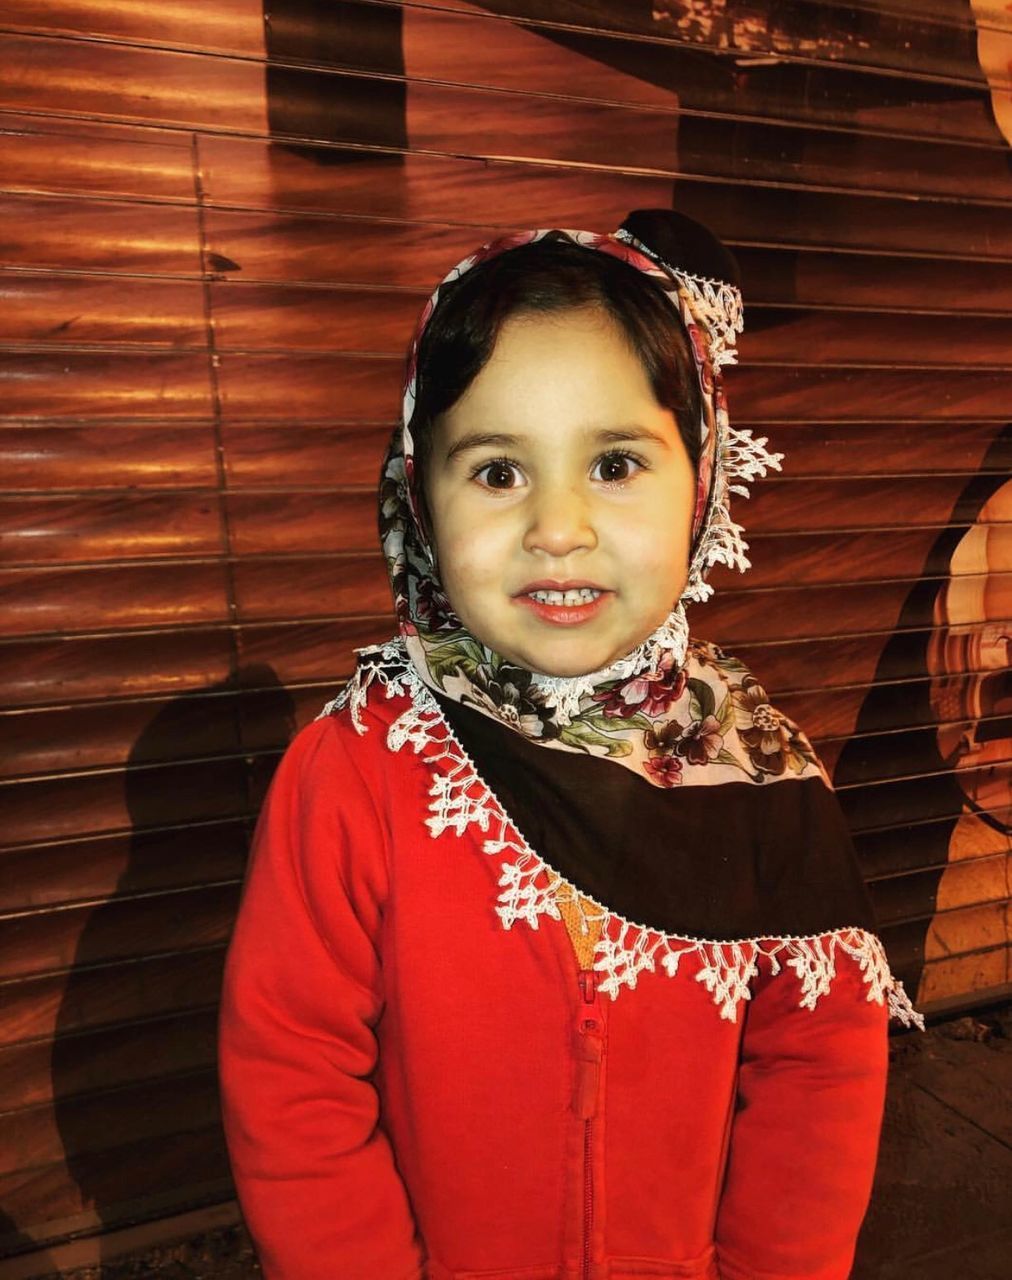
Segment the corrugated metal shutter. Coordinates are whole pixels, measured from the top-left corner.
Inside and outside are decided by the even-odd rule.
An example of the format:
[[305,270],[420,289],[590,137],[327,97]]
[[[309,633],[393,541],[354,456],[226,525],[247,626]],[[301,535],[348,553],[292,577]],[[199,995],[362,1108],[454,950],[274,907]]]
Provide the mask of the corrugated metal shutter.
[[716,573],[717,598],[693,611],[693,631],[740,653],[817,741],[849,810],[893,964],[923,1008],[976,1000],[1009,982],[1010,645],[1012,542],[1008,365],[1012,333],[1010,20],[998,7],[955,0],[696,4],[562,0],[425,4],[10,0],[0,8],[0,325],[4,756],[0,955],[0,1257],[39,1240],[228,1197],[230,1185],[217,1114],[213,1040],[221,961],[236,907],[251,824],[279,752],[349,671],[352,649],[390,632],[389,596],[375,537],[373,483],[398,400],[403,354],[417,310],[436,277],[483,238],[509,226],[614,227],[631,208],[670,204],[711,223],[742,260],[748,314],[740,365],[727,373],[732,420],[755,427],[786,452],[785,472],[757,485],[744,514],[755,567],[749,577]]

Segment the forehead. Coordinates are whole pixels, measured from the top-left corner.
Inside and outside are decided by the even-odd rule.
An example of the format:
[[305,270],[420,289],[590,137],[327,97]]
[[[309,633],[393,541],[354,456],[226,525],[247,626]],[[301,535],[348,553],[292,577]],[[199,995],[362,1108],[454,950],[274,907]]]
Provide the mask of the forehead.
[[474,416],[492,413],[512,418],[550,411],[557,420],[567,420],[574,412],[584,415],[588,405],[596,404],[606,415],[632,403],[648,406],[657,405],[647,370],[622,325],[599,306],[542,313],[515,314],[503,322],[489,359],[454,405],[443,416],[448,427]]

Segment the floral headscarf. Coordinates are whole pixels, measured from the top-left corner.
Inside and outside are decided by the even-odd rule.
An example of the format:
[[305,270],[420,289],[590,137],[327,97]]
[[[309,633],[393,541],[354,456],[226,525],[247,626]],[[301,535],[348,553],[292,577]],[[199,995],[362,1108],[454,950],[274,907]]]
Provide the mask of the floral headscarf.
[[[477,708],[543,746],[609,757],[640,772],[655,785],[669,787],[679,780],[681,763],[716,764],[761,781],[761,760],[778,762],[771,772],[818,770],[814,757],[786,720],[770,708],[771,724],[760,723],[766,695],[744,668],[736,669],[741,697],[757,703],[754,708],[719,699],[686,661],[690,641],[684,604],[707,599],[714,589],[704,580],[709,567],[719,562],[744,572],[749,567],[742,527],[729,516],[729,493],[748,495],[747,482],[779,466],[783,455],[766,451],[766,440],[729,424],[721,373],[722,366],[736,361],[735,340],[743,325],[741,292],[728,282],[693,275],[668,264],[624,228],[612,234],[568,229],[536,229],[510,234],[480,246],[446,273],[423,307],[409,350],[401,423],[393,433],[384,466],[380,497],[380,532],[394,596],[399,632],[411,661],[424,682],[439,693]],[[414,412],[419,341],[445,286],[482,261],[545,237],[563,238],[624,261],[657,281],[687,331],[701,396],[699,457],[687,583],[664,622],[634,650],[598,671],[573,677],[551,677],[517,666],[466,630],[444,591],[422,521],[410,424]],[[734,724],[765,737],[760,751],[749,758],[725,745]]]

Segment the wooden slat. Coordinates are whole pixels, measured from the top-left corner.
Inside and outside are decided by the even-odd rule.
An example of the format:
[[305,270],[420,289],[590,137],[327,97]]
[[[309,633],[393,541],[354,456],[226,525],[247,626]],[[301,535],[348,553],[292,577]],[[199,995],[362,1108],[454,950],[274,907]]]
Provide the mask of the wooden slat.
[[27,497],[0,498],[0,553],[8,563],[71,564],[75,562],[178,556],[207,556],[223,549],[223,532],[215,494],[117,494],[99,496]]
[[179,205],[68,199],[54,196],[7,194],[0,198],[0,266],[39,269],[78,269],[196,276],[201,270],[196,211]]
[[[239,884],[231,883],[221,886],[189,888],[157,895],[115,896],[98,906],[70,907],[60,911],[21,916],[5,922],[0,948],[0,975],[4,980],[41,974],[80,965],[184,951],[217,944],[227,939],[239,898]],[[99,822],[105,813],[94,810],[95,788],[75,788]],[[223,770],[205,768],[205,773],[214,784],[221,784]],[[168,781],[177,801],[184,795],[193,800],[190,790],[178,790]],[[189,788],[197,785],[198,771],[190,767]],[[175,772],[183,788],[188,785],[182,769]]]
[[180,1131],[206,1127],[212,1123],[219,1104],[212,1071],[206,1070],[178,1078],[148,1081],[110,1097],[101,1095],[69,1102],[57,1113],[50,1107],[0,1117],[0,1176],[49,1164],[65,1157],[73,1168],[76,1161],[118,1147],[122,1141],[120,1127],[109,1120],[120,1115],[132,1137],[154,1141]]
[[220,945],[169,956],[157,956],[125,964],[79,965],[70,971],[1,986],[0,1044],[8,1045],[51,1039],[57,1034],[67,1035],[120,1022],[129,1022],[210,1005],[219,999],[225,948]]
[[239,665],[233,680],[239,688],[247,677],[254,688],[265,682],[259,673],[270,669],[282,683],[345,677],[354,667],[353,649],[386,638],[394,631],[389,602],[378,616],[299,623],[285,622],[243,626],[234,633],[227,626],[195,626],[119,634],[113,629],[103,636],[39,638],[32,636],[0,644],[0,700],[7,706],[25,706],[149,694],[180,694],[205,688],[230,678],[231,663]]
[[106,489],[135,491],[181,488],[212,488],[216,485],[215,444],[212,425],[136,424],[39,425],[21,420],[0,424],[0,473],[4,490],[29,492],[73,489],[80,493]]
[[199,282],[58,275],[34,275],[0,270],[0,342],[11,343],[137,346],[174,349],[189,348],[204,349],[206,336],[203,289]]
[[[197,829],[192,826],[55,842],[46,846],[44,852],[36,846],[19,851],[9,850],[2,855],[4,873],[0,887],[0,912],[37,909],[52,905],[108,899],[118,895],[150,893],[201,883],[241,878],[245,865],[249,825],[242,818],[210,823]],[[54,742],[44,763],[49,767],[65,762],[70,750]],[[96,760],[99,749],[78,730],[78,742],[86,740],[91,760]],[[68,725],[71,734],[75,730],[71,718],[50,713],[49,719]],[[118,745],[105,753],[118,759],[125,753]],[[103,726],[108,734],[110,715]]]
[[190,140],[176,132],[84,121],[68,121],[12,112],[0,112],[0,189],[11,192],[64,194],[84,197],[129,196],[147,200],[193,203],[195,196],[193,149]]
[[[129,1026],[107,1028],[59,1040],[53,1046],[43,1043],[0,1049],[0,1113],[33,1108],[60,1109],[90,1091],[120,1087],[149,1080],[158,1088],[160,1077],[204,1070],[214,1065],[216,1053],[217,1010],[205,1009]],[[41,1128],[44,1122],[41,1110],[33,1124]]]
[[[49,774],[124,765],[134,767],[143,764],[243,753],[252,767],[255,753],[265,754],[254,762],[265,768],[272,763],[265,758],[285,746],[297,726],[320,709],[334,692],[334,682],[312,684],[288,691],[263,669],[260,687],[223,687],[219,692],[177,697],[169,700],[131,699],[3,713],[0,719],[11,754],[0,765],[0,775],[7,777]],[[33,880],[27,868],[16,877],[17,889]],[[188,857],[182,854],[174,862],[184,865]],[[34,889],[23,899],[30,904]],[[5,898],[0,888],[0,910]]]
[[222,563],[204,562],[130,566],[9,570],[0,571],[0,610],[6,636],[144,627],[191,625],[228,619],[226,571]]
[[[48,1232],[58,1237],[67,1231],[90,1233],[137,1221],[139,1215],[161,1212],[169,1217],[182,1206],[228,1200],[233,1190],[219,1119],[207,1128],[163,1135],[156,1142],[158,1160],[151,1160],[152,1142],[147,1137],[75,1161],[71,1169],[64,1159],[45,1167],[18,1171],[0,1180],[5,1215],[25,1228],[34,1227],[44,1240]],[[12,1250],[23,1247],[23,1238],[16,1230],[0,1240],[0,1249]],[[129,1187],[124,1191],[124,1170],[129,1171]],[[103,1205],[101,1218],[95,1213],[94,1204]]]

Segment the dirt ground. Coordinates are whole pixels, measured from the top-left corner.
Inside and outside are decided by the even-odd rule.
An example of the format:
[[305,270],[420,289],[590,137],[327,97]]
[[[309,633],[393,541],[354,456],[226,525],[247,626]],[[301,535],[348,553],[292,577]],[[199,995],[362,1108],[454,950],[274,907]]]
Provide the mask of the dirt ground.
[[[875,1185],[859,1239],[851,1280],[1005,1280],[1012,1272],[1012,1234],[1008,1188],[1012,1183],[1012,1003],[988,1012],[936,1024],[923,1033],[908,1030],[890,1039],[890,1080]],[[221,1229],[110,1262],[63,1273],[63,1280],[258,1280],[262,1275],[249,1235],[241,1225]]]

